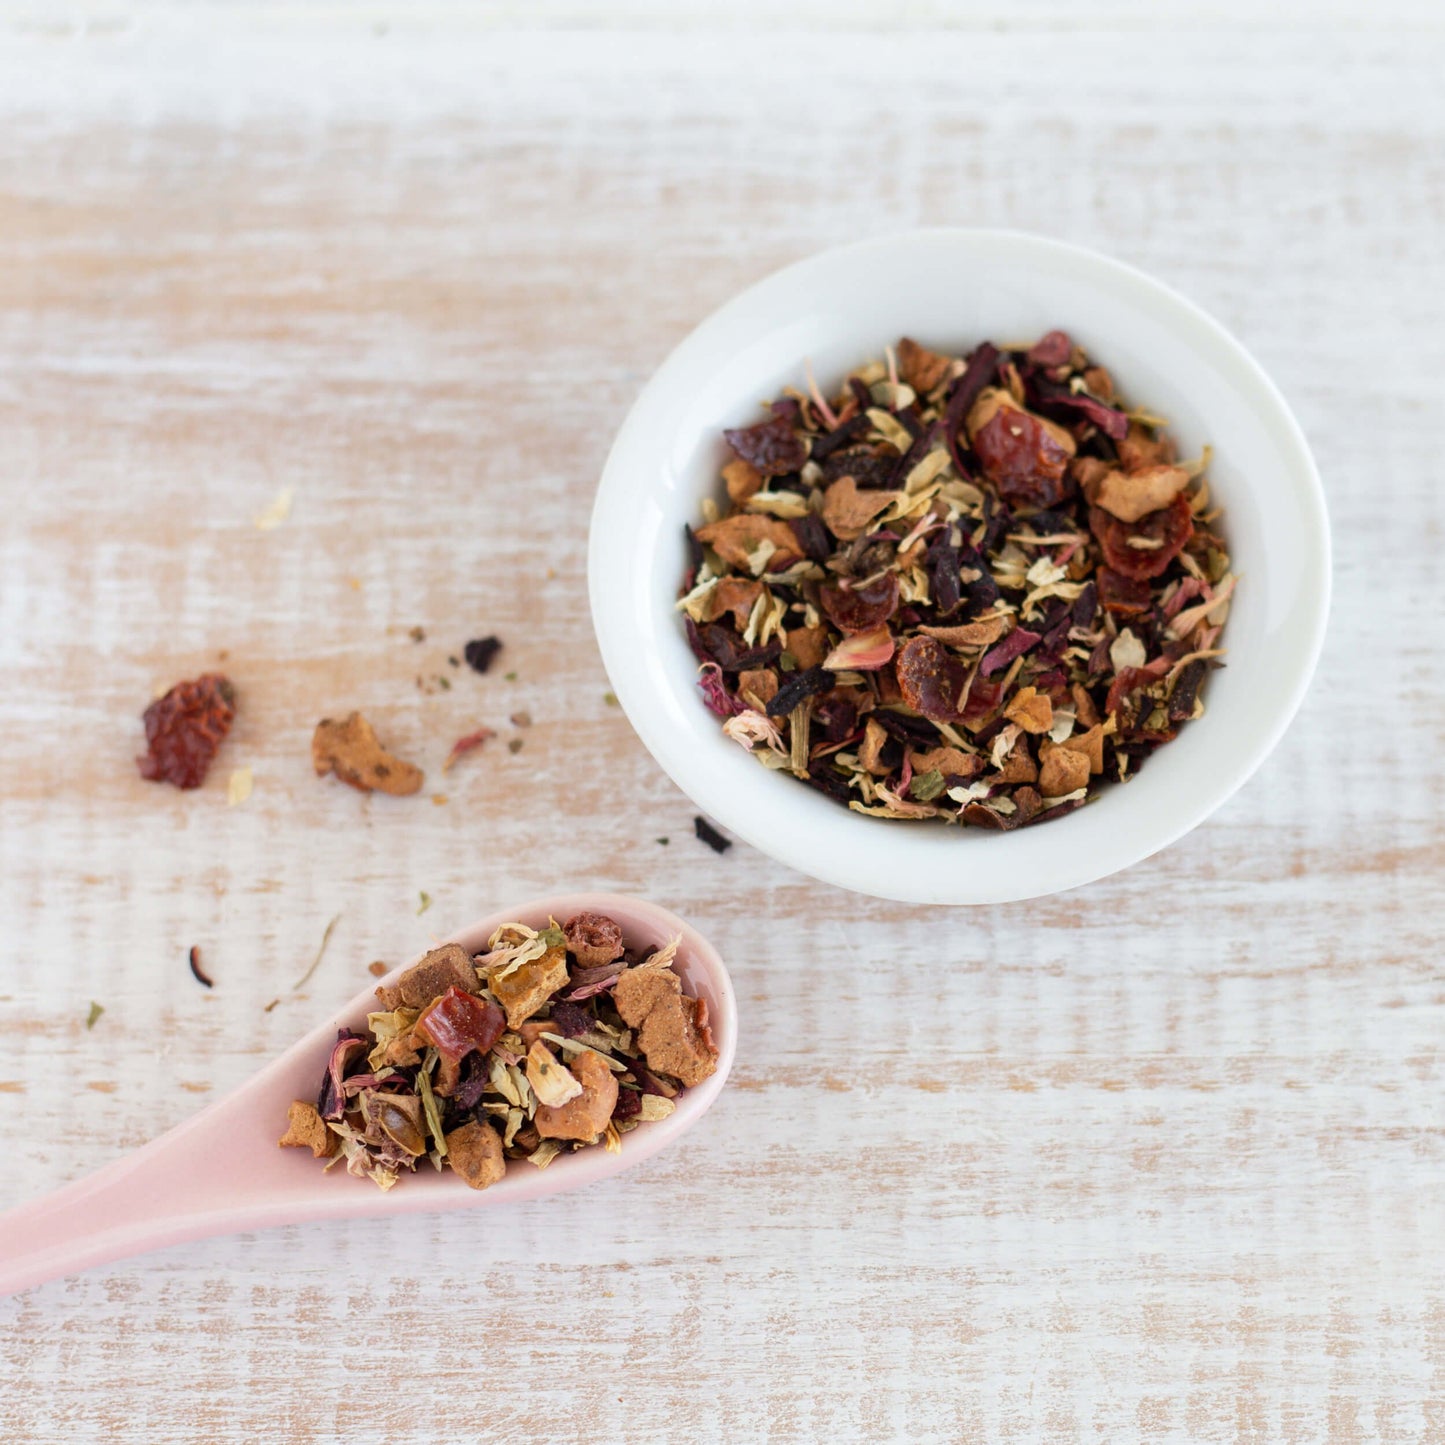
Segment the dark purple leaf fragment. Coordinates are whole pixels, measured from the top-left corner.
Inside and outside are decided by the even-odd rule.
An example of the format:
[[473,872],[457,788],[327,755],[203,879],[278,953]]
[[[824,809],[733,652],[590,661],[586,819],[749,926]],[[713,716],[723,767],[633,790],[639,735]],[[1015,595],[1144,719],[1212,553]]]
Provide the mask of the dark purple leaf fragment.
[[732,840],[728,838],[701,816],[695,816],[694,821],[695,835],[715,852],[720,855],[726,852],[732,845]]
[[930,553],[930,575],[931,593],[938,616],[942,618],[950,616],[957,608],[962,600],[963,592],[960,577],[960,549],[948,541],[946,528],[945,538],[936,542]]
[[[803,517],[791,519],[789,523],[803,552],[810,560],[820,563],[825,562],[832,553],[833,544],[825,524],[816,513],[810,512]],[[779,589],[774,588],[775,596]]]
[[704,560],[704,549],[702,543],[698,540],[692,527],[685,524],[684,529],[685,539],[688,551],[689,568],[693,576],[700,567]]
[[912,469],[926,457],[936,444],[941,424],[936,422],[926,427],[919,427],[907,413],[902,413],[899,418],[914,434],[915,438],[909,449],[896,463],[890,485],[895,488],[901,488]]
[[[593,1020],[591,1013],[579,1004],[558,999],[551,1006],[550,1014],[553,1031],[566,1038],[574,1038],[585,1032],[591,1027]],[[616,973],[619,969],[619,964],[615,961],[609,966]]]
[[809,784],[824,795],[845,806],[855,796],[849,786],[848,779],[825,757],[811,765],[806,776]]
[[1038,366],[1053,367],[1069,363],[1073,347],[1072,339],[1065,331],[1054,330],[1047,333],[1026,352],[1026,360]]
[[824,743],[840,743],[853,732],[857,725],[857,709],[854,703],[843,697],[825,697],[815,707],[813,715],[813,731]]
[[969,475],[963,459],[960,434],[969,410],[977,396],[994,377],[1000,358],[997,348],[985,341],[978,346],[970,356],[963,372],[949,395],[944,414],[944,439],[956,467],[962,475]]
[[853,440],[866,434],[871,424],[865,414],[860,412],[831,431],[814,440],[811,451],[812,459],[821,463],[837,450]]
[[786,413],[748,428],[724,430],[724,437],[736,455],[753,466],[765,478],[799,470],[808,458],[808,445],[795,433],[793,419]]
[[485,674],[504,645],[494,634],[489,636],[466,642],[464,649],[464,660],[469,667],[480,674]]
[[1114,440],[1122,439],[1128,432],[1128,417],[1121,411],[1085,393],[1074,393],[1066,386],[1034,374],[1028,379],[1027,392],[1030,404],[1043,415],[1050,416],[1062,412],[1081,413]]
[[1171,722],[1184,722],[1192,718],[1198,693],[1207,671],[1206,662],[1200,658],[1186,664],[1179,673],[1169,698],[1168,715]]
[[625,1121],[640,1114],[642,1093],[639,1089],[624,1088],[619,1088],[616,1102],[611,1116],[614,1121]]
[[835,683],[834,674],[823,667],[814,667],[790,675],[787,682],[780,688],[768,705],[767,711],[770,716],[785,717],[809,697],[831,690]]
[[339,1030],[317,1097],[317,1110],[323,1119],[334,1121],[341,1119],[344,1112],[345,1092],[344,1083],[351,1065],[365,1056],[369,1048],[367,1036],[344,1028]]
[[483,1094],[490,1084],[490,1069],[485,1056],[479,1052],[473,1051],[462,1062],[459,1082],[453,1094],[453,1104],[465,1110],[475,1109]]
[[851,475],[859,489],[886,489],[892,487],[899,458],[894,451],[881,456],[867,449],[852,449],[833,453],[822,466],[824,481],[832,482]]
[[1075,627],[1084,628],[1090,627],[1097,612],[1098,594],[1096,583],[1091,579],[1084,587],[1072,605],[1072,622]]
[[868,715],[871,720],[876,721],[890,736],[902,743],[926,749],[937,746],[941,741],[941,735],[935,725],[922,717],[911,717],[885,709],[879,709]]
[[703,650],[703,659],[715,662],[726,672],[734,672],[766,666],[781,654],[782,644],[776,637],[764,645],[748,647],[732,629],[720,623],[709,623],[698,629],[698,644]]
[[1015,627],[1012,632],[984,654],[980,667],[980,674],[986,677],[1012,663],[1014,659],[1027,653],[1040,641],[1041,634],[1022,627]]

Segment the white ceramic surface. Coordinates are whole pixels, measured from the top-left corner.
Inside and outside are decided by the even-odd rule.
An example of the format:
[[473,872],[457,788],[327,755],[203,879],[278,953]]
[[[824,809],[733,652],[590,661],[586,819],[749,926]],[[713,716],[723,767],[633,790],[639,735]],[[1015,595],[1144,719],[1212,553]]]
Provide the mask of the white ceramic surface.
[[[616,695],[652,755],[705,814],[778,860],[830,883],[882,897],[942,904],[997,903],[1070,889],[1137,863],[1195,827],[1245,783],[1278,741],[1303,698],[1322,644],[1330,594],[1330,543],[1323,491],[1306,440],[1279,391],[1240,344],[1194,304],[1145,274],[1098,254],[1041,237],[1002,231],[930,230],[889,236],[821,253],[768,277],[719,309],[680,344],[645,387],[614,443],[597,493],[589,547],[590,600],[599,644]],[[1240,580],[1226,633],[1227,665],[1207,683],[1207,715],[1154,755],[1137,778],[1062,820],[1008,834],[881,820],[850,812],[791,779],[768,772],[724,735],[696,692],[696,665],[673,604],[686,562],[683,524],[698,521],[701,497],[720,493],[721,429],[762,419],[761,402],[802,379],[806,357],[825,387],[905,334],[942,350],[1023,341],[1063,328],[1112,372],[1127,398],[1169,418],[1183,456],[1212,445],[1211,487],[1226,509],[1225,530]]]

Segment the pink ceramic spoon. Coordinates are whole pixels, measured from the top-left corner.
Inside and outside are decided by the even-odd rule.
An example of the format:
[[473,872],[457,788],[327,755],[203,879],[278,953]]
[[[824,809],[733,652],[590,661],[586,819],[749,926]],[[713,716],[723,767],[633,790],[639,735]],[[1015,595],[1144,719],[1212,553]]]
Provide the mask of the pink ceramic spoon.
[[[705,1000],[720,1056],[716,1073],[683,1094],[673,1115],[627,1133],[621,1154],[609,1154],[599,1146],[560,1156],[544,1170],[513,1161],[503,1179],[485,1191],[473,1191],[449,1170],[439,1173],[426,1163],[387,1192],[336,1167],[329,1172],[306,1150],[277,1147],[292,1099],[313,1099],[339,1027],[364,1028],[365,1014],[377,1006],[371,987],[240,1088],[145,1147],[41,1199],[0,1215],[0,1296],[132,1254],[209,1236],[331,1217],[354,1217],[500,1205],[559,1193],[600,1180],[649,1158],[692,1126],[713,1103],[729,1072],[736,1044],[736,1005],[727,971],[715,949],[682,919],[650,903],[616,894],[556,895],[497,912],[446,939],[479,953],[496,926],[514,919],[538,928],[588,910],[617,919],[631,948],[660,945],[681,933],[677,967],[688,992]],[[400,967],[378,983],[396,981]]]

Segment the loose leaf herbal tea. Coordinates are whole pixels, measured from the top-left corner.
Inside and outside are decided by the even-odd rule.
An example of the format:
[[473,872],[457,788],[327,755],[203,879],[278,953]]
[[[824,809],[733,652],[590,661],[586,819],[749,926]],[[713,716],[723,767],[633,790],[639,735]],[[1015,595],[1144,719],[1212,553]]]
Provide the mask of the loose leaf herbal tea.
[[699,667],[699,691],[725,733],[769,769],[787,773],[869,817],[953,822],[1003,831],[1057,817],[1093,799],[1103,784],[1130,779],[1153,750],[1203,713],[1203,683],[1224,653],[1218,644],[1236,581],[1204,476],[1209,454],[1181,462],[1160,418],[1121,403],[1110,375],[1058,330],[1023,350],[983,343],[964,357],[938,354],[909,339],[847,377],[835,396],[788,389],[758,425],[726,431],[725,506],[709,500],[705,523],[688,530],[690,564],[677,603]]
[[455,943],[434,949],[390,987],[378,987],[379,1010],[369,1014],[366,1033],[342,1029],[323,1069],[316,1100],[292,1102],[281,1146],[306,1148],[387,1189],[425,1157],[438,1170],[453,1169],[473,1188],[483,1189],[503,1178],[508,1162],[525,1160],[543,1169],[561,1152],[598,1145],[617,1153],[629,1131],[672,1114],[677,1097],[715,1072],[718,1058],[704,1001],[687,995],[673,966],[680,940],[638,952],[627,947],[620,924],[605,915],[584,913],[540,931],[515,922],[495,930],[484,953],[474,956]]

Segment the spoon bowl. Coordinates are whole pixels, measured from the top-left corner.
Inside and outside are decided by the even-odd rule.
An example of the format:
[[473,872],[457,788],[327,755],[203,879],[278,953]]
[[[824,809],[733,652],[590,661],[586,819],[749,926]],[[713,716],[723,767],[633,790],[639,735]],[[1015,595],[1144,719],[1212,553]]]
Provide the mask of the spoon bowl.
[[695,929],[665,909],[641,900],[602,892],[550,896],[494,913],[440,941],[458,943],[473,954],[483,951],[494,929],[511,920],[539,928],[588,910],[616,919],[631,949],[663,944],[681,934],[676,969],[688,993],[705,1000],[719,1056],[717,1072],[679,1097],[674,1114],[627,1133],[620,1155],[597,1146],[560,1155],[543,1171],[523,1161],[510,1161],[505,1176],[490,1188],[474,1191],[450,1170],[435,1171],[425,1163],[386,1192],[337,1168],[328,1172],[307,1150],[277,1148],[290,1101],[314,1098],[339,1027],[364,1029],[366,1014],[376,1009],[375,986],[394,983],[417,959],[392,970],[235,1091],[155,1141],[50,1195],[0,1215],[0,1296],[85,1268],[196,1238],[327,1218],[351,1218],[509,1204],[586,1186],[644,1161],[691,1128],[713,1103],[727,1078],[736,1047],[736,1002],[728,973],[718,953]]

